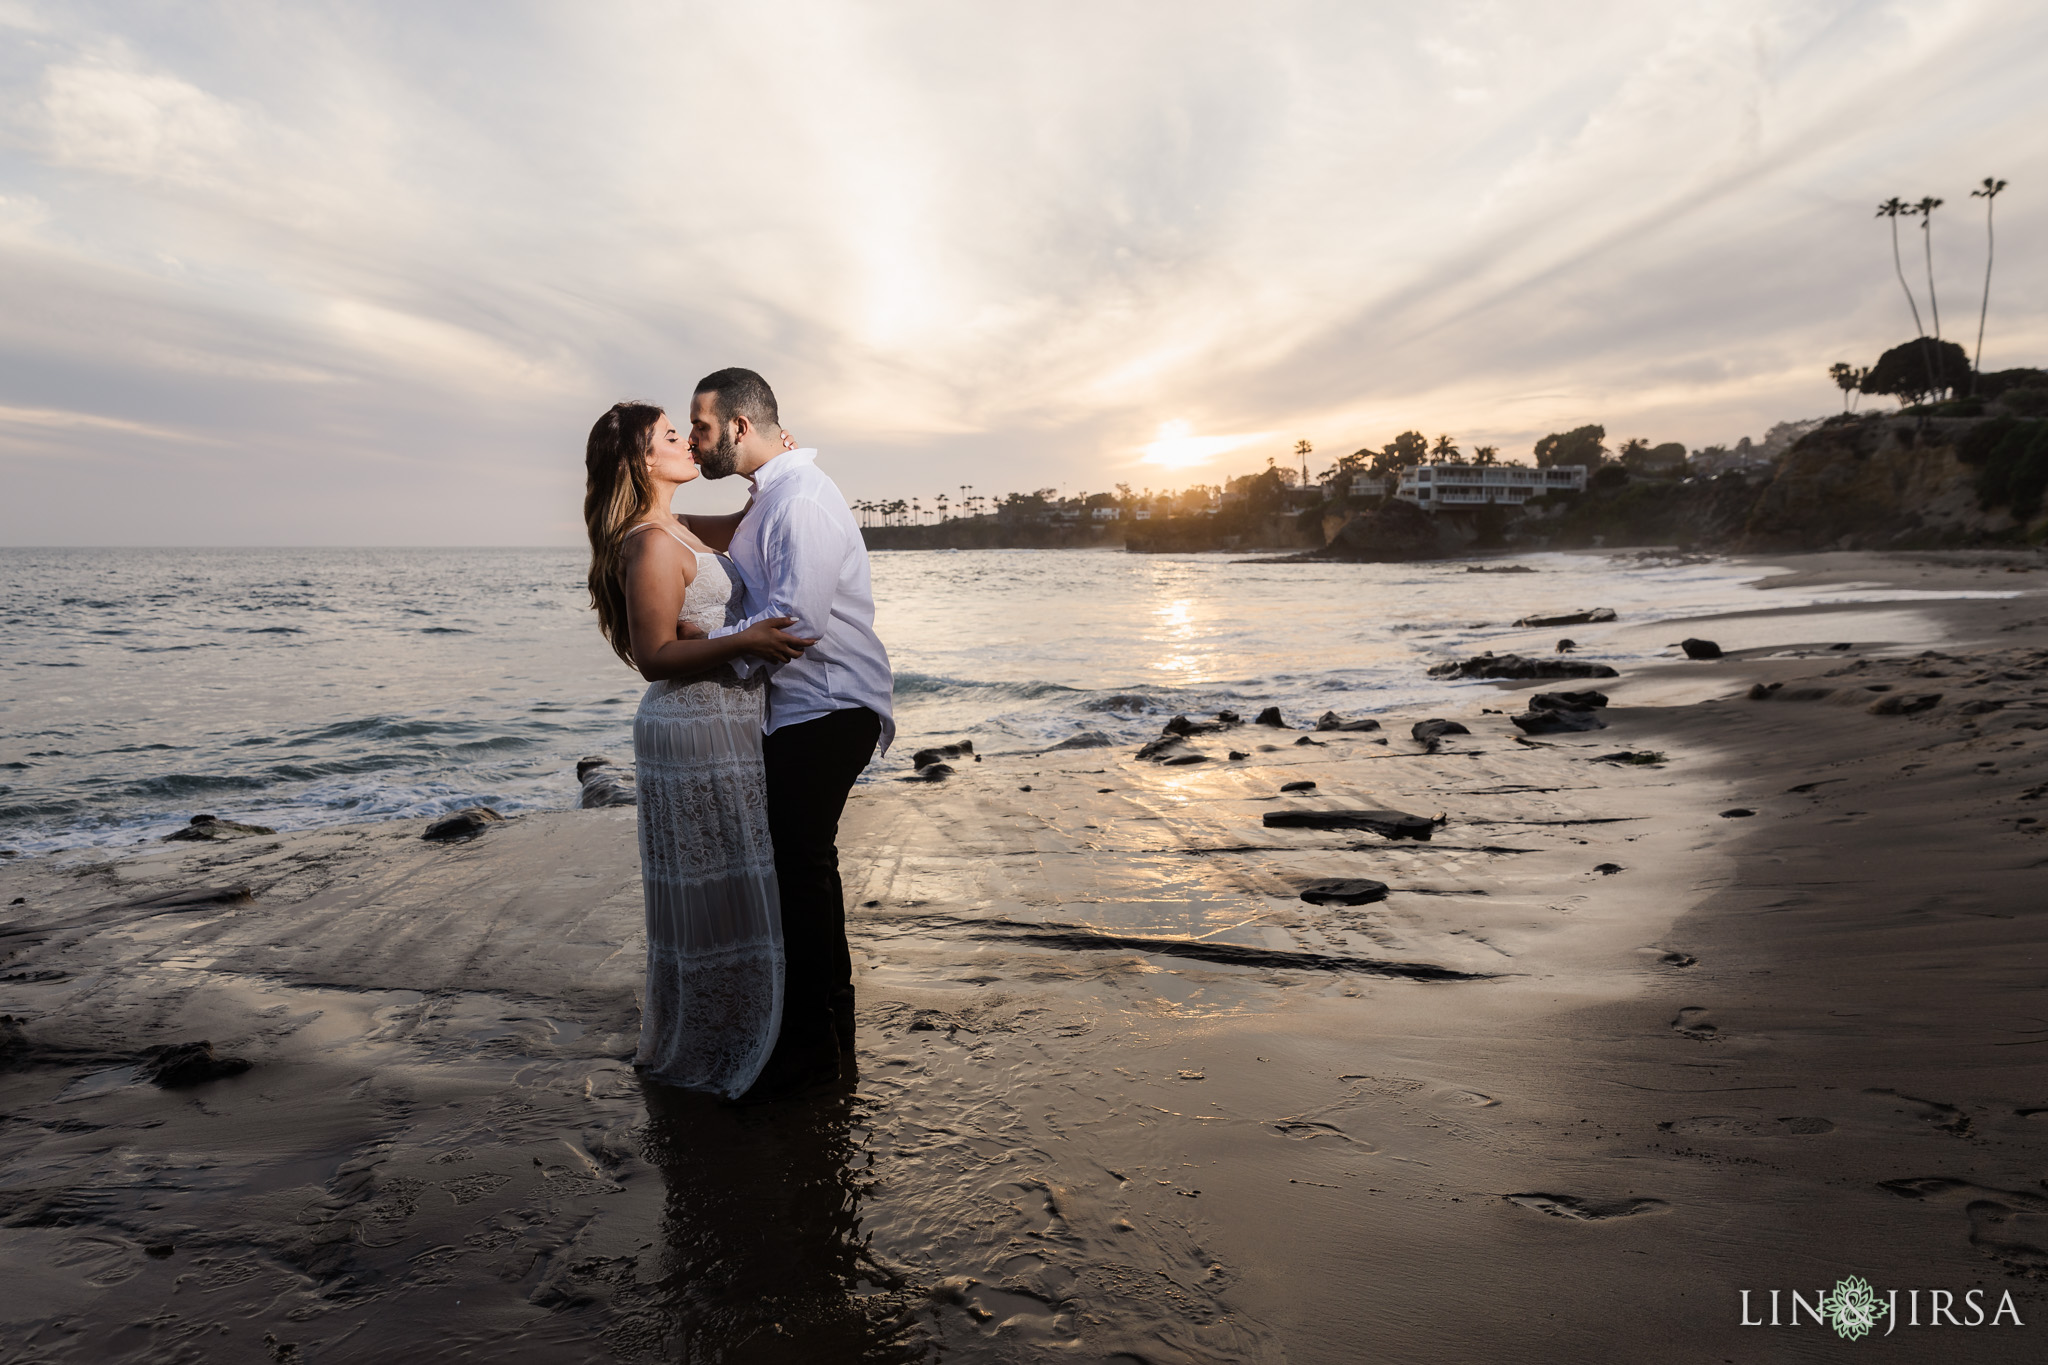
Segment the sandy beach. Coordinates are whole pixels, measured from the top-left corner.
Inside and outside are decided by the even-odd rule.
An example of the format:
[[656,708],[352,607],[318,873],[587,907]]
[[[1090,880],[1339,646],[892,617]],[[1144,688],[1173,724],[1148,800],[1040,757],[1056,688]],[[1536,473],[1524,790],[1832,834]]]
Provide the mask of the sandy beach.
[[[939,783],[880,780],[856,789],[841,838],[860,997],[859,1079],[830,1097],[746,1110],[644,1086],[630,1068],[644,943],[631,809],[525,814],[462,844],[423,842],[421,820],[17,860],[0,867],[0,1095],[0,1361],[736,1360],[1737,1361],[1815,1358],[1848,1347],[1826,1326],[1744,1326],[1784,1297],[1860,1275],[1925,1324],[1880,1322],[1862,1348],[1909,1360],[2039,1360],[2048,1326],[2048,879],[2048,567],[2037,554],[1806,555],[1786,582],[2018,594],[1752,611],[1685,623],[1727,655],[1629,668],[1620,679],[1471,688],[1461,734],[1429,752],[1400,714],[1375,733],[1244,727],[1191,740],[1208,762],[1162,767],[1120,748],[982,754]],[[1522,739],[1507,719],[1534,692],[1592,685],[1609,696],[1605,730]],[[1428,841],[1264,824],[1268,812],[1367,807],[1444,817]],[[153,1050],[203,1040],[248,1069],[184,1087],[149,1083]],[[1383,901],[1308,904],[1304,885],[1340,876],[1386,882]],[[1954,1325],[1930,1319],[1933,1290],[1953,1294]]]

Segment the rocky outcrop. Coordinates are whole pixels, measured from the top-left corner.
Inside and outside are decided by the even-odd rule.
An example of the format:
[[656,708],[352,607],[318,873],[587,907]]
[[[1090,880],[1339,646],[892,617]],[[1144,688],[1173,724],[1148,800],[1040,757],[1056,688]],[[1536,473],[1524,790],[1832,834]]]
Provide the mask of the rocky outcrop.
[[1431,667],[1427,673],[1433,677],[1482,679],[1535,680],[1553,678],[1610,678],[1620,676],[1612,666],[1567,658],[1530,658],[1514,654],[1496,655],[1489,652],[1461,662],[1453,661]]
[[202,814],[193,816],[187,826],[162,837],[164,841],[191,842],[221,840],[250,835],[273,835],[276,831],[271,827],[225,820],[210,814]]
[[1359,718],[1346,720],[1333,711],[1326,711],[1316,722],[1313,728],[1318,731],[1336,731],[1365,732],[1376,731],[1381,728],[1381,723],[1375,718]]
[[913,767],[918,770],[959,758],[973,756],[974,750],[971,740],[963,740],[955,743],[930,747],[916,751],[913,755]]
[[1435,558],[1456,552],[1463,547],[1449,522],[1440,525],[1436,519],[1410,502],[1390,498],[1382,507],[1349,520],[1336,530],[1323,550],[1308,557],[1363,562],[1399,562]]
[[589,809],[635,805],[638,799],[633,771],[617,766],[603,756],[587,756],[578,762],[576,770],[581,788],[579,807]]
[[1430,840],[1438,821],[1400,811],[1381,809],[1342,809],[1338,810],[1288,810],[1267,812],[1261,821],[1266,828],[1299,828],[1329,830],[1366,830],[1393,839]]
[[1721,658],[1724,652],[1716,642],[1698,638],[1688,638],[1680,642],[1679,646],[1689,660],[1712,660]]
[[183,1088],[243,1073],[251,1069],[252,1063],[241,1057],[217,1057],[210,1040],[152,1048],[141,1070],[153,1084],[165,1088]]
[[456,812],[429,825],[422,835],[425,840],[440,842],[462,841],[480,835],[495,823],[502,822],[504,817],[490,807],[474,806]]
[[1424,744],[1429,752],[1434,753],[1438,751],[1444,738],[1448,736],[1470,734],[1469,729],[1461,723],[1441,718],[1433,718],[1412,724],[1411,737],[1418,742]]
[[1517,627],[1544,628],[1558,626],[1612,622],[1618,619],[1616,612],[1609,608],[1596,608],[1582,611],[1546,616],[1531,615],[1515,621],[1513,625]]

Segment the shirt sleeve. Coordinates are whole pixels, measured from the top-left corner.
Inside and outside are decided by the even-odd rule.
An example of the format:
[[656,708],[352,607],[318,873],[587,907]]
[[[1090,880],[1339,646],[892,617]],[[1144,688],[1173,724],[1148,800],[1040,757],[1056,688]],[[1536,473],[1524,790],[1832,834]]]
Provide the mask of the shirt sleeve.
[[[841,529],[826,506],[810,498],[793,498],[772,508],[761,530],[761,553],[767,580],[756,588],[755,600],[761,603],[760,609],[740,621],[709,632],[709,637],[718,638],[743,632],[766,619],[791,616],[796,622],[785,629],[806,638],[822,638],[829,624],[841,566]],[[735,670],[745,677],[766,662],[744,656],[734,661]]]

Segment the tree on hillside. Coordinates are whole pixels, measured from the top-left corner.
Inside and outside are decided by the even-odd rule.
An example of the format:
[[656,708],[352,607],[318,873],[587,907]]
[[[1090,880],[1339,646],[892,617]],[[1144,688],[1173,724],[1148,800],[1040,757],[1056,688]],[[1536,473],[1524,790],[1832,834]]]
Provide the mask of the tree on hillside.
[[1372,456],[1371,472],[1378,476],[1397,477],[1400,470],[1413,467],[1424,462],[1429,453],[1429,440],[1419,432],[1411,430],[1400,434]]
[[1633,458],[1650,449],[1650,444],[1646,439],[1638,437],[1625,441],[1616,453],[1616,458],[1625,465],[1632,465]]
[[1994,249],[1992,210],[1995,198],[2006,186],[2006,180],[1987,177],[1982,182],[1983,188],[1971,191],[1971,197],[1982,197],[1986,202],[1987,252],[1983,300],[1980,310],[1980,324],[1973,366],[1972,392],[1975,392],[1975,371],[1981,371],[1981,354],[1992,272]]
[[1300,477],[1302,485],[1306,486],[1310,480],[1308,468],[1308,457],[1314,450],[1312,443],[1306,439],[1296,441],[1294,448],[1294,453],[1300,464]]
[[1829,367],[1830,377],[1844,393],[1844,412],[1850,411],[1863,382],[1871,372],[1868,367],[1857,367],[1845,362],[1837,362]]
[[1337,457],[1332,465],[1316,476],[1320,483],[1342,478],[1346,479],[1368,469],[1375,454],[1369,448]]
[[1533,453],[1538,467],[1577,465],[1596,468],[1602,463],[1606,454],[1604,425],[1589,424],[1564,433],[1553,433],[1536,442]]
[[1968,385],[1972,373],[1967,353],[1955,342],[1922,337],[1898,345],[1885,352],[1862,380],[1861,392],[1897,396],[1906,404],[1937,396],[1944,391],[1959,391]]
[[1488,444],[1475,447],[1472,457],[1472,464],[1479,466],[1493,466],[1499,464],[1499,447]]

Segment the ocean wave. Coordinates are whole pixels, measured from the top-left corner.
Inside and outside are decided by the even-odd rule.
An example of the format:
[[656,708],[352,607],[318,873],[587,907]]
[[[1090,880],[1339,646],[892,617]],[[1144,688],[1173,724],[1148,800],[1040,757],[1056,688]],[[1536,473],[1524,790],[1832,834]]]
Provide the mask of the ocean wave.
[[895,677],[893,690],[895,695],[915,697],[972,694],[1010,697],[1031,700],[1080,692],[1084,689],[1048,682],[1003,682],[953,678],[915,673],[898,673]]

